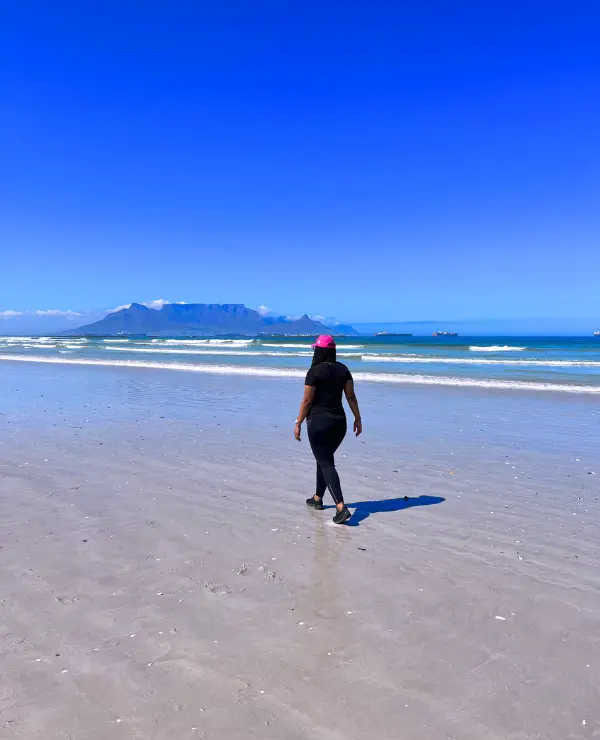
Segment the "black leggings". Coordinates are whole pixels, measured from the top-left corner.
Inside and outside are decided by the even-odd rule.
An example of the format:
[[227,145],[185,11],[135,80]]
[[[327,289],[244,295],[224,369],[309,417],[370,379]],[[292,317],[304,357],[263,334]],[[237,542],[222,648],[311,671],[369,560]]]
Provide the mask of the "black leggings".
[[340,480],[335,467],[334,454],[344,439],[347,430],[346,419],[342,418],[315,417],[309,419],[307,423],[308,436],[312,451],[317,463],[317,471],[316,494],[321,499],[328,488],[336,504],[344,503]]

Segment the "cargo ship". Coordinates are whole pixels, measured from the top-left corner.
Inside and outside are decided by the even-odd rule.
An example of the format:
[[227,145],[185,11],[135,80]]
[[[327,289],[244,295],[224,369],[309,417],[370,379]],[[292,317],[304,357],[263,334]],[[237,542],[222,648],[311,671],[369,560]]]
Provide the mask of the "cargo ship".
[[432,333],[433,338],[434,337],[457,337],[459,333],[447,331],[436,331]]
[[600,330],[598,330],[593,333],[593,337],[600,338]]

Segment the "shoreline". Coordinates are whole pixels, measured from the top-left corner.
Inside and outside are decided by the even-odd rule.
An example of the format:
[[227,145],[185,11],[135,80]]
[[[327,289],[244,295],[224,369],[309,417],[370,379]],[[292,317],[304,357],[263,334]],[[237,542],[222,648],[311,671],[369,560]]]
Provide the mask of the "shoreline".
[[[306,370],[288,368],[284,369],[244,365],[244,366],[208,364],[204,365],[173,362],[167,363],[131,360],[99,360],[91,358],[80,359],[49,357],[9,355],[0,354],[0,362],[20,362],[36,364],[45,364],[166,370],[204,374],[243,376],[254,376],[276,378],[304,378]],[[353,375],[356,380],[369,383],[408,385],[439,386],[501,390],[600,395],[600,386],[507,380],[481,379],[394,373],[369,373],[353,371]]]

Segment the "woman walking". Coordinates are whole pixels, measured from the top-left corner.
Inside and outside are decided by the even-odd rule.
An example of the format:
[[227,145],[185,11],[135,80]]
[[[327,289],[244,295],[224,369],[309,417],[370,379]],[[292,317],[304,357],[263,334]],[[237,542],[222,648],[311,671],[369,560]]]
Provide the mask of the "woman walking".
[[341,525],[350,519],[351,513],[345,505],[339,477],[335,467],[334,454],[344,439],[347,430],[346,417],[341,397],[344,393],[354,416],[354,432],[358,437],[362,432],[362,424],[352,376],[348,368],[337,361],[335,340],[330,335],[320,335],[313,346],[314,354],[312,365],[306,376],[304,394],[296,424],[294,435],[297,440],[301,441],[301,425],[307,418],[307,428],[310,445],[317,463],[316,494],[305,502],[308,506],[318,510],[323,510],[323,498],[326,488],[331,493],[337,509],[333,522]]

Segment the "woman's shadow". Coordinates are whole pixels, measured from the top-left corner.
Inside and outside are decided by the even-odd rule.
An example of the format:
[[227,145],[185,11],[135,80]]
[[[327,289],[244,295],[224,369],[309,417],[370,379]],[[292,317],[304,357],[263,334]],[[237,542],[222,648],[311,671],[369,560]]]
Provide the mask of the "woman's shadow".
[[372,514],[397,512],[414,507],[421,506],[426,506],[443,503],[446,498],[435,496],[422,495],[412,498],[406,497],[373,501],[368,501],[346,504],[348,509],[352,511],[352,518],[347,522],[347,526],[357,526]]

